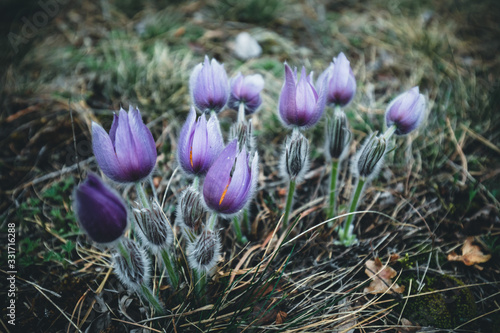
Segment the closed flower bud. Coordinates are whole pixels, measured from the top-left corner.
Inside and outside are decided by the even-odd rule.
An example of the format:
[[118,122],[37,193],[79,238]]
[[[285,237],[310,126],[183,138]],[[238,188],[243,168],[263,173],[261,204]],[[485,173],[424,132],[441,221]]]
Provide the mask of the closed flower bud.
[[386,152],[386,141],[384,137],[377,136],[377,133],[373,133],[366,141],[359,152],[356,165],[359,176],[365,178],[373,177],[377,174],[379,170]]
[[316,124],[322,116],[326,104],[326,96],[324,86],[318,93],[312,82],[312,72],[308,77],[303,66],[300,80],[297,79],[296,68],[294,71],[285,63],[285,81],[281,91],[279,102],[279,113],[281,121],[285,126],[290,127],[308,128]]
[[333,117],[327,119],[325,135],[326,135],[325,146],[325,152],[327,159],[334,159],[339,160],[343,158],[347,152],[347,148],[351,137],[351,133],[348,127],[347,117],[344,112],[340,111],[335,113]]
[[124,202],[116,192],[103,183],[101,179],[94,174],[89,174],[86,180],[75,189],[74,194],[74,209],[77,220],[80,226],[92,240],[98,243],[110,243],[115,241],[123,235],[128,226],[127,213],[127,209]]
[[191,176],[196,176],[205,175],[212,164],[219,155],[224,147],[223,139],[220,131],[218,119],[215,115],[212,115],[207,123],[204,113],[196,121],[196,113],[193,107],[191,108],[187,119],[180,133],[178,147],[177,156],[179,164],[184,172]]
[[248,204],[254,192],[257,180],[258,170],[258,155],[256,152],[251,159],[244,146],[241,152],[238,148],[238,144],[237,140],[233,140],[221,153],[209,170],[204,181],[203,188],[203,195],[206,205],[212,210],[220,214],[228,216],[238,213],[242,209]]
[[228,104],[231,109],[238,110],[240,104],[244,104],[245,108],[245,114],[248,115],[255,113],[260,108],[262,101],[260,94],[264,86],[264,78],[259,74],[244,76],[239,72],[238,75],[230,80],[231,91]]
[[417,86],[400,95],[391,102],[387,108],[385,116],[387,128],[388,127],[396,126],[395,135],[405,135],[416,129],[420,124],[424,118],[425,114],[425,99],[423,95],[419,93],[419,87]]
[[150,208],[133,209],[133,214],[134,220],[138,228],[136,229],[142,241],[142,244],[149,249],[152,253],[157,254],[163,249],[168,248],[173,242],[173,232],[170,224],[167,218],[159,206],[154,202]]
[[247,122],[239,122],[235,123],[230,127],[229,136],[229,141],[234,141],[232,140],[237,139],[240,151],[244,147],[247,151],[251,153],[255,152],[255,146],[252,128],[252,124],[251,119]]
[[208,56],[205,56],[204,62],[197,65],[194,69],[190,77],[190,92],[195,105],[202,113],[209,113],[213,112],[218,113],[225,107],[228,101],[230,88],[229,85],[229,81],[224,66],[220,64],[213,58],[210,63]]
[[149,281],[149,270],[150,264],[148,259],[144,250],[137,245],[137,243],[127,238],[124,238],[121,245],[124,252],[117,250],[113,253],[113,259],[115,272],[121,282],[131,290],[136,290],[140,289],[142,285],[148,285]]
[[351,102],[356,92],[356,81],[349,62],[344,54],[340,53],[333,61],[330,65],[318,78],[317,85],[319,88],[324,83],[326,84],[327,104],[343,107]]
[[176,219],[176,223],[180,226],[183,233],[190,241],[194,241],[195,237],[200,231],[206,211],[200,193],[193,187],[191,186],[184,190],[177,206]]
[[187,249],[189,266],[199,272],[206,273],[210,273],[211,271],[216,265],[219,259],[221,246],[219,238],[216,232],[206,229],[197,237],[195,241],[189,244]]
[[94,122],[92,123],[93,151],[100,168],[107,177],[117,182],[137,182],[149,176],[151,173],[156,163],[157,155],[155,142],[151,133],[141,118],[140,111],[136,108],[130,107],[128,114],[125,110],[121,109],[118,117],[115,113],[109,136],[101,126]]
[[282,154],[281,161],[281,171],[282,175],[296,182],[300,182],[307,171],[309,166],[309,143],[302,133],[295,129],[290,137],[288,135],[285,143],[285,148]]

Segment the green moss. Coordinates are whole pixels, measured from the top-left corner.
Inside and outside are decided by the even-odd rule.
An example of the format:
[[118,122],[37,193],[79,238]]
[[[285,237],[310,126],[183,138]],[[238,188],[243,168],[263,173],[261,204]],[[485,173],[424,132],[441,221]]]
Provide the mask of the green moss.
[[[443,276],[425,277],[425,286],[420,293],[423,296],[412,297],[408,300],[402,316],[422,326],[431,326],[444,329],[452,329],[476,317],[477,311],[473,296],[471,292],[468,288],[464,288],[464,283],[458,279],[447,275],[441,275]],[[402,279],[402,284],[406,285],[407,291],[410,286],[410,280],[413,280],[411,284],[411,295],[417,294],[417,284],[414,276],[408,276]],[[398,311],[403,311],[404,301],[398,306]],[[436,293],[426,294],[430,292]]]

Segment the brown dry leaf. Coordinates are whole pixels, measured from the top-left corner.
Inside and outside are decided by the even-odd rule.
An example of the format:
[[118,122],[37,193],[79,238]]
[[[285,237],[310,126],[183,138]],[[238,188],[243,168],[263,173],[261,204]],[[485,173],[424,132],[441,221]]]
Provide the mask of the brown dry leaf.
[[465,265],[470,266],[481,263],[487,262],[491,257],[491,255],[486,255],[480,250],[479,246],[473,245],[474,237],[468,237],[465,241],[462,250],[462,255],[457,255],[454,251],[449,254],[447,258],[450,261],[462,261]]
[[276,324],[281,324],[285,321],[287,317],[287,313],[283,311],[279,311],[276,317]]
[[401,321],[401,326],[403,326],[398,329],[398,333],[412,333],[417,331],[421,329],[421,328],[418,324],[414,324],[410,321],[408,319],[402,318]]
[[394,292],[399,293],[404,292],[405,287],[394,284],[391,289],[391,285],[393,284],[392,280],[397,274],[395,270],[388,266],[384,267],[384,266],[378,257],[374,260],[368,260],[365,264],[367,268],[365,272],[369,277],[373,279],[370,285],[364,289],[364,293],[370,293],[374,294],[381,293],[386,293],[390,294]]

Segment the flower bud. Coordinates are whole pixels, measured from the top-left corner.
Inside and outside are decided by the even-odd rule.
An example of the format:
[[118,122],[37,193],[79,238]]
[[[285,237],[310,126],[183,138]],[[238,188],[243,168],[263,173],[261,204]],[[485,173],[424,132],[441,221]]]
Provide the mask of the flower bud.
[[260,94],[264,86],[264,78],[259,74],[244,76],[239,72],[235,77],[230,80],[231,92],[228,103],[229,107],[238,110],[240,104],[243,103],[245,108],[245,114],[250,115],[256,112],[260,108],[262,101]]
[[133,209],[133,216],[137,227],[138,234],[142,240],[142,244],[148,248],[152,253],[157,254],[163,249],[168,248],[173,242],[173,232],[170,224],[162,209],[154,202],[150,208]]
[[196,176],[205,175],[212,164],[218,156],[224,147],[223,139],[220,131],[218,119],[215,115],[211,115],[208,123],[204,114],[196,120],[196,113],[193,107],[191,107],[188,117],[182,128],[179,138],[177,156],[179,164],[184,172],[190,176]]
[[206,228],[196,239],[195,241],[189,244],[187,249],[188,255],[188,261],[191,268],[196,270],[199,272],[209,273],[216,265],[219,259],[221,246],[219,237],[217,233]]
[[340,111],[336,111],[333,117],[327,119],[325,134],[326,134],[325,147],[325,152],[327,159],[332,159],[341,160],[346,154],[348,150],[346,148],[348,147],[351,136],[351,133],[348,127],[347,118],[344,112]]
[[206,212],[200,193],[193,187],[191,186],[183,191],[177,207],[177,213],[176,222],[180,227],[187,240],[194,241],[197,234],[198,234]]
[[148,259],[144,250],[138,246],[135,242],[127,238],[123,238],[121,244],[122,250],[116,249],[113,255],[113,259],[115,272],[121,282],[131,290],[138,290],[143,285],[147,285],[149,282],[149,268],[150,264]]
[[309,166],[309,142],[300,131],[294,130],[291,136],[287,136],[284,150],[281,157],[281,172],[283,176],[288,178],[293,181],[300,182],[307,171]]
[[230,127],[229,134],[229,140],[230,142],[237,138],[238,144],[240,151],[244,148],[252,154],[255,152],[255,146],[252,128],[251,118],[248,122],[239,122],[235,123]]
[[224,66],[220,64],[213,58],[210,63],[208,56],[205,56],[204,62],[197,65],[194,69],[190,77],[190,90],[194,105],[202,112],[207,113],[213,112],[218,113],[227,105],[230,90],[229,81]]
[[341,52],[333,61],[330,65],[319,77],[317,82],[317,86],[320,87],[323,83],[326,84],[327,98],[327,104],[343,107],[351,102],[356,92],[356,81],[349,62],[344,54]]
[[120,238],[124,233],[128,225],[127,214],[127,209],[124,202],[117,193],[106,185],[99,177],[94,174],[90,173],[87,177],[86,181],[79,185],[74,192],[74,209],[77,220],[80,226],[92,240],[98,243],[110,243]]
[[395,126],[396,128],[395,135],[405,135],[416,129],[420,124],[424,118],[425,114],[425,99],[423,95],[419,93],[419,87],[417,86],[402,94],[392,101],[387,108],[385,118],[387,127]]
[[249,155],[243,146],[241,152],[238,148],[238,142],[234,139],[221,153],[209,170],[206,176],[203,186],[203,197],[207,206],[212,210],[227,217],[236,214],[248,204],[253,196],[257,181],[258,169],[258,154]]
[[326,96],[323,84],[318,93],[312,82],[312,73],[308,76],[304,67],[302,68],[301,77],[297,80],[297,69],[293,70],[285,63],[285,81],[280,94],[279,103],[279,115],[282,122],[285,126],[290,127],[308,128],[316,124],[321,117],[324,111],[326,103]]
[[374,177],[379,170],[386,152],[386,141],[384,137],[378,137],[376,131],[368,138],[362,147],[359,153],[356,165],[359,176],[365,178]]
[[114,117],[109,134],[99,125],[94,122],[92,123],[93,151],[100,168],[107,177],[117,182],[137,182],[149,176],[153,170],[156,163],[157,157],[156,144],[150,131],[143,122],[141,117],[140,112],[137,108],[130,107],[128,114],[125,110],[121,109],[118,116],[114,114]]

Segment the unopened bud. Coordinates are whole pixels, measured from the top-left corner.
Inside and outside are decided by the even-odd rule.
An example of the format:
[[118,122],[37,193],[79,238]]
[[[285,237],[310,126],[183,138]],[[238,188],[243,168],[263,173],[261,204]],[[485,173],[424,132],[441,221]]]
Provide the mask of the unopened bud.
[[357,163],[357,170],[360,177],[366,178],[375,176],[379,169],[382,163],[387,148],[385,138],[383,137],[378,137],[376,132],[369,137],[362,147],[358,156]]
[[247,152],[253,154],[255,145],[254,144],[253,131],[251,119],[246,123],[238,122],[234,124],[230,127],[229,134],[229,143],[236,138],[238,142],[238,146],[240,151],[245,148]]
[[351,137],[351,133],[348,127],[347,118],[344,112],[340,111],[337,111],[332,118],[327,118],[326,129],[325,151],[327,159],[334,159],[339,160],[343,158],[347,152],[347,148]]
[[173,242],[173,232],[170,223],[161,208],[154,202],[150,208],[133,209],[133,214],[134,220],[137,226],[138,233],[141,238],[142,242],[152,253],[157,254],[163,249],[168,248]]
[[188,254],[188,261],[191,268],[195,269],[199,272],[209,273],[216,265],[220,255],[220,250],[221,246],[219,238],[216,232],[206,229],[196,238],[195,242],[190,243],[187,250]]
[[183,233],[191,242],[195,240],[196,235],[197,235],[202,224],[203,218],[205,216],[206,210],[202,202],[202,199],[200,194],[194,187],[190,186],[183,192],[179,201],[176,222],[180,226]]
[[281,161],[281,171],[283,175],[291,180],[300,182],[304,175],[308,169],[309,161],[308,157],[309,153],[309,142],[299,130],[294,130],[291,136],[288,136],[285,143],[285,148],[282,154]]
[[142,285],[147,285],[149,280],[149,261],[144,250],[138,246],[135,242],[127,238],[123,238],[121,243],[117,246],[121,248],[116,250],[116,251],[113,255],[113,259],[115,272],[121,282],[130,289],[135,290],[139,289]]

